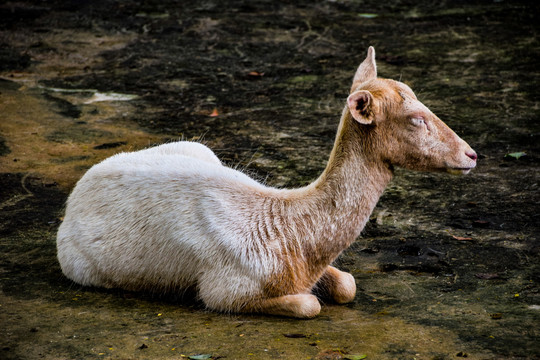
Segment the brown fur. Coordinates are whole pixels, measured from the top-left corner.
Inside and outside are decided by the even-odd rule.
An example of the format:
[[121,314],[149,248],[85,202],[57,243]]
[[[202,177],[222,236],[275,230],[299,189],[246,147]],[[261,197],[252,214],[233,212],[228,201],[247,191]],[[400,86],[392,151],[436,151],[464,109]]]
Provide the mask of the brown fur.
[[[364,102],[352,108],[346,107],[343,113],[333,150],[326,168],[318,180],[304,190],[292,192],[290,197],[271,199],[276,203],[273,207],[281,210],[276,214],[289,231],[282,237],[289,240],[284,244],[280,257],[283,263],[281,270],[265,283],[264,297],[250,300],[244,311],[259,311],[278,314],[287,314],[302,317],[314,309],[312,305],[303,308],[302,301],[309,299],[312,290],[317,283],[338,303],[348,302],[354,298],[355,286],[353,277],[329,266],[345,248],[351,244],[359,234],[383,190],[392,177],[394,165],[417,170],[441,170],[446,169],[442,158],[447,154],[436,152],[423,157],[410,152],[409,148],[415,140],[408,140],[409,114],[404,107],[407,98],[417,100],[413,92],[402,84],[391,80],[364,77],[374,75],[377,71],[360,69],[350,92],[360,94],[352,100]],[[471,150],[441,121],[427,109],[420,108],[422,115],[429,118],[431,132],[437,132],[437,138],[454,152],[462,153]],[[321,216],[340,218],[334,224],[340,231],[332,230]],[[286,297],[290,294],[305,294],[304,297]],[[367,92],[370,96],[367,102],[362,92]],[[315,242],[302,240],[316,237]],[[283,214],[296,214],[292,218]],[[278,309],[281,300],[284,308]]]

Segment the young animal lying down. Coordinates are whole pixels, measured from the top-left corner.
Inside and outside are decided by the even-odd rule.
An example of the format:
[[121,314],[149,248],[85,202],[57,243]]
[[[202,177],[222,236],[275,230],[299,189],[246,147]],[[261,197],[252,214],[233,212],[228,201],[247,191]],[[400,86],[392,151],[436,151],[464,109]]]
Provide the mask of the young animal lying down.
[[67,202],[66,214],[57,236],[58,258],[65,276],[80,284],[157,292],[175,292],[195,286],[201,299],[208,308],[225,312],[254,312],[305,318],[315,317],[320,311],[320,302],[312,293],[313,288],[323,288],[338,304],[353,301],[356,290],[355,280],[351,274],[343,272],[330,265],[359,235],[392,175],[394,166],[423,171],[444,171],[467,174],[476,164],[476,153],[444,123],[419,101],[408,86],[400,82],[377,77],[374,49],[370,47],[366,58],[358,68],[340,122],[334,146],[324,172],[310,185],[297,189],[276,189],[261,184],[241,172],[224,166],[212,151],[202,144],[191,142],[175,142],[136,152],[118,154],[92,167],[77,184]]

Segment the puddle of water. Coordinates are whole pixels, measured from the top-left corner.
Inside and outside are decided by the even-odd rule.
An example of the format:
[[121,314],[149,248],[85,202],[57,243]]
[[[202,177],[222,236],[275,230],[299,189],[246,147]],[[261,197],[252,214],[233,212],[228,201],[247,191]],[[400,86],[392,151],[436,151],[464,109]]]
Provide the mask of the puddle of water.
[[85,101],[84,104],[89,104],[97,102],[110,101],[128,101],[133,100],[138,98],[138,96],[136,95],[121,94],[112,92],[103,93],[97,92],[93,94],[91,98]]
[[50,92],[64,94],[76,94],[80,97],[86,96],[86,100],[71,100],[72,103],[76,103],[89,104],[96,102],[107,101],[128,101],[137,99],[139,97],[137,95],[129,94],[124,94],[112,92],[100,92],[95,89],[67,89],[38,86],[39,88]]

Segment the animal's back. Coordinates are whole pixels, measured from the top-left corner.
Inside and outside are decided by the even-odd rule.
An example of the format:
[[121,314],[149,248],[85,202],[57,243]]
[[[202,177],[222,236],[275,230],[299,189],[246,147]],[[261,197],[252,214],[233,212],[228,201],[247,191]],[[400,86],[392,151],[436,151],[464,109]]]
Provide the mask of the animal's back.
[[188,141],[180,141],[163,144],[158,146],[145,149],[137,152],[138,156],[143,155],[182,155],[202,160],[219,165],[221,165],[221,162],[211,149],[201,143]]
[[[80,284],[140,290],[169,291],[197,284],[203,269],[207,271],[231,262],[239,263],[241,242],[251,240],[241,238],[242,229],[238,228],[238,218],[248,216],[244,204],[252,200],[249,193],[258,194],[264,193],[267,189],[241,172],[222,166],[219,161],[213,161],[210,150],[204,155],[205,159],[183,155],[169,151],[183,147],[178,143],[160,151],[160,147],[133,153],[122,153],[105,160],[91,168],[78,183],[68,199],[65,218],[59,230],[57,239],[58,257],[64,274]],[[239,269],[249,273],[252,269]]]

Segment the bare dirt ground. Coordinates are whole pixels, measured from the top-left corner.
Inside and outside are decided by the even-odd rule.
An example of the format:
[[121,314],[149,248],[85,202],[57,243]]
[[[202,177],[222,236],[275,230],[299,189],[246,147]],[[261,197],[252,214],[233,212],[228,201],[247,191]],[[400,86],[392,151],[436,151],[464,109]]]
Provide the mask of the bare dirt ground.
[[[193,356],[234,359],[353,359],[366,355],[368,359],[540,359],[539,152],[539,6],[527,1],[460,1],[456,2],[300,1],[34,1],[0,3],[0,359],[175,359]],[[359,289],[355,302],[346,306],[327,304],[318,318],[308,321],[269,317],[209,313],[191,297],[178,298],[81,287],[63,277],[56,259],[55,237],[69,190],[91,165],[112,154],[181,138],[205,141],[230,166],[237,166],[272,185],[293,187],[307,184],[322,171],[331,148],[339,117],[355,70],[370,44],[376,47],[379,75],[407,82],[423,102],[479,152],[479,167],[465,178],[398,170],[360,239],[338,259],[337,266],[354,274]]]

